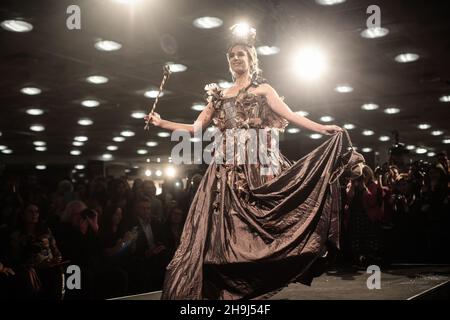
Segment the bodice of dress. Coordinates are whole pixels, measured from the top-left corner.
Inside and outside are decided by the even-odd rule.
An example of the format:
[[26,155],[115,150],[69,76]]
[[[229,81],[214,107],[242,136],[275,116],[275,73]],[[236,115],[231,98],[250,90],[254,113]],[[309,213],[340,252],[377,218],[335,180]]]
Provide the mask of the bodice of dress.
[[245,129],[254,128],[274,128],[282,130],[287,126],[288,122],[274,112],[269,105],[265,96],[253,94],[243,89],[237,96],[231,97],[224,97],[220,94],[213,102],[215,113],[213,119],[215,126],[222,131],[235,128]]

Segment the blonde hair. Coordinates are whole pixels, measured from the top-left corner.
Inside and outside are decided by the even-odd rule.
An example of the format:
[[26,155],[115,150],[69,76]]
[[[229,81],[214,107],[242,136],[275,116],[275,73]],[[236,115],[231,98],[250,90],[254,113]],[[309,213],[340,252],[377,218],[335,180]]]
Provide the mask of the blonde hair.
[[[259,61],[257,56],[257,52],[254,46],[250,46],[245,44],[241,44],[237,43],[229,47],[228,51],[227,52],[227,59],[229,63],[229,55],[232,49],[237,46],[241,46],[246,52],[249,59],[250,65],[250,75],[251,79],[259,77],[261,75],[262,71],[259,67]],[[229,65],[229,70],[232,76],[233,80],[235,79],[235,75],[230,66]]]

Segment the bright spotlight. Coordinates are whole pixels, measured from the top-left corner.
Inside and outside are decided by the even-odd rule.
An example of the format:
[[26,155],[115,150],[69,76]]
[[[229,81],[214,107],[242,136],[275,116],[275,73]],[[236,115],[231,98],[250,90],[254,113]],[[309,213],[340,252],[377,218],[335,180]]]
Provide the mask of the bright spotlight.
[[308,47],[300,50],[295,60],[295,64],[294,66],[300,77],[305,80],[316,80],[322,75],[326,68],[326,60],[324,55],[320,49],[312,47]]
[[175,168],[171,166],[170,166],[166,168],[166,172],[165,172],[168,177],[174,177],[176,173]]
[[114,2],[125,4],[127,4],[131,5],[138,2],[139,1],[141,0],[114,0]]

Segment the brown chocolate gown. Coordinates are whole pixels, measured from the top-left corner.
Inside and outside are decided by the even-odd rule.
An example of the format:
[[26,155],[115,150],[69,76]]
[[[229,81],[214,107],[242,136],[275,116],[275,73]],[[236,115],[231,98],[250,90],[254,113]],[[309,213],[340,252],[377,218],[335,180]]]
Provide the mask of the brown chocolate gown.
[[[293,164],[280,155],[277,159],[280,165],[278,171],[272,176],[259,174],[263,166],[252,164],[220,164],[212,162],[205,173],[189,211],[179,246],[166,271],[162,299],[244,299],[267,298],[294,281],[311,284],[311,265],[326,253],[329,246],[338,247],[340,198],[338,182],[330,183],[330,177],[342,152],[342,132],[332,136],[320,146]],[[214,123],[221,131],[228,129],[270,128],[283,129],[288,123],[272,111],[264,96],[258,96],[243,90],[237,97],[217,97],[214,101]],[[243,139],[241,134],[235,139]]]

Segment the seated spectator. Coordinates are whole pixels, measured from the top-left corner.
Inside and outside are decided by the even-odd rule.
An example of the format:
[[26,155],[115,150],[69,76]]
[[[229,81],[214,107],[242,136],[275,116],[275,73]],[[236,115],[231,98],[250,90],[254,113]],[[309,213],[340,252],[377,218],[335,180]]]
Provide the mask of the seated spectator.
[[175,205],[169,212],[168,221],[169,237],[171,241],[171,247],[174,252],[179,245],[181,236],[183,229],[186,216],[184,211],[179,206],[175,204]]
[[137,227],[133,230],[128,230],[123,233],[119,228],[123,220],[123,210],[121,207],[112,205],[106,208],[99,234],[104,256],[106,257],[109,262],[118,264],[125,267],[128,265],[128,259],[131,253],[135,250],[137,237]]
[[136,248],[134,252],[134,257],[136,261],[139,275],[142,280],[139,290],[143,292],[154,290],[160,290],[164,279],[165,269],[170,260],[172,253],[169,249],[168,232],[165,225],[156,220],[152,219],[150,200],[144,199],[140,199],[135,202],[132,216],[126,225],[127,230],[137,229]]
[[151,211],[152,217],[153,220],[157,220],[161,223],[165,223],[166,221],[166,217],[165,215],[162,201],[156,196],[156,187],[153,181],[149,180],[145,180],[143,184],[143,190],[142,197],[145,198],[149,199],[151,207]]
[[40,214],[38,206],[33,204],[27,204],[21,215],[21,222],[19,226],[10,236],[10,263],[16,268],[27,273],[32,280],[32,284],[33,295],[38,298],[51,299],[62,299],[62,283],[61,254],[56,244],[56,242],[50,230],[39,221]]

